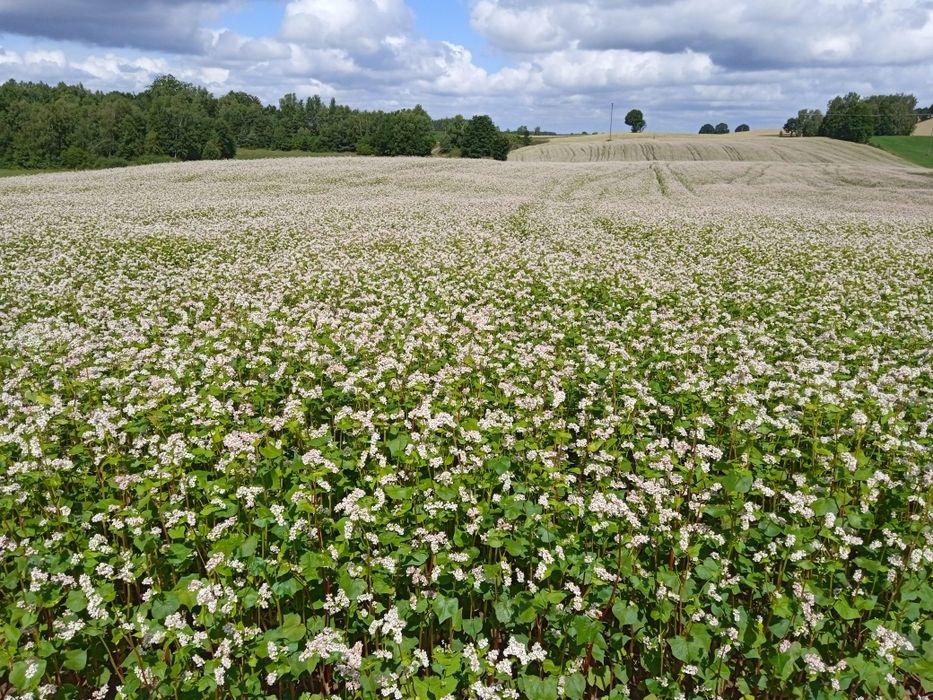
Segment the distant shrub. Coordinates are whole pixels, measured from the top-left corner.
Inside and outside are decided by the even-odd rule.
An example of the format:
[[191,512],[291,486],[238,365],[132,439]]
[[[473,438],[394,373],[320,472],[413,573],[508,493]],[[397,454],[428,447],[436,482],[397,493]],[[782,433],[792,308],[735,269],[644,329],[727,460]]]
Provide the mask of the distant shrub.
[[87,165],[92,156],[84,149],[74,145],[71,145],[62,152],[61,160],[64,167],[70,169],[77,169],[88,166]]
[[205,160],[212,160],[221,159],[222,153],[220,145],[217,139],[211,137],[204,145],[201,152],[201,158]]
[[299,150],[307,152],[313,151],[318,144],[317,140],[307,127],[302,127],[298,129],[292,142],[292,148],[295,150]]
[[740,133],[747,132],[751,131],[749,125],[745,124],[741,124],[735,129],[735,133]]

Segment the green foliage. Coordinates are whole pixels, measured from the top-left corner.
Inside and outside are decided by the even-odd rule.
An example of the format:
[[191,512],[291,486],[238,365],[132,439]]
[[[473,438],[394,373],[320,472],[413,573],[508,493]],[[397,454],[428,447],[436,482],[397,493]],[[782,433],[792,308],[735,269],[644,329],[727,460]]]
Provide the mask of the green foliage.
[[797,116],[789,118],[783,126],[783,131],[793,136],[801,136],[810,137],[820,135],[820,131],[823,119],[822,113],[818,110],[808,110],[804,109],[799,111]]
[[212,157],[232,157],[236,147],[224,124],[215,118],[216,100],[205,90],[177,80],[170,75],[155,80],[148,90],[136,96],[119,93],[93,93],[82,88],[60,84],[56,86],[9,81],[0,87],[0,121],[6,125],[0,132],[0,164],[32,169],[55,167],[74,169],[125,165],[143,155],[168,156],[177,159],[199,159],[206,154]]
[[419,105],[412,109],[402,110],[386,114],[379,113],[375,120],[375,126],[369,140],[372,150],[376,155],[387,156],[426,156],[431,154],[435,144],[431,120],[428,114]]
[[215,110],[215,100],[206,89],[182,82],[171,76],[164,76],[156,79],[140,99],[147,105],[147,152],[159,155],[168,155],[181,160],[199,160],[206,151],[214,157],[220,158],[221,150],[219,141],[214,137],[214,143],[209,145],[216,130],[212,115]]
[[348,153],[355,151],[356,144],[364,137],[364,116],[348,107],[339,104],[332,98],[327,108],[320,114],[320,142],[323,150]]
[[818,135],[866,144],[874,136],[909,136],[921,116],[916,108],[917,100],[915,96],[905,94],[877,95],[862,99],[857,93],[850,93],[845,96],[838,96],[830,101],[825,119],[819,110],[801,109],[796,118],[789,119],[783,130],[798,136],[814,136]]
[[221,148],[218,139],[215,137],[211,137],[204,145],[201,152],[201,158],[206,160],[221,159]]
[[878,95],[867,97],[864,101],[875,117],[875,126],[873,136],[910,136],[917,122],[916,108],[917,100],[914,95],[902,94],[894,94],[890,95]]
[[8,82],[0,87],[0,167],[31,170],[66,168],[110,167],[132,163],[235,158],[239,148],[252,153],[298,151],[308,153],[326,152],[392,156],[429,156],[438,145],[446,155],[505,160],[511,148],[531,144],[531,131],[521,126],[513,140],[500,132],[486,115],[467,120],[461,115],[433,122],[420,105],[390,113],[357,111],[332,100],[325,105],[317,95],[303,100],[292,93],[283,96],[276,106],[264,106],[257,97],[235,90],[217,99],[206,90],[168,75],[157,78],[147,90],[135,96],[122,93],[92,93],[81,87]]
[[871,106],[860,98],[857,93],[852,92],[843,97],[837,97],[829,102],[826,114],[820,128],[820,135],[858,143],[867,143],[874,133],[877,121],[877,115]]
[[467,122],[462,115],[455,115],[457,116],[441,121],[442,132],[442,136],[440,140],[441,151],[453,155],[455,151],[458,156],[462,154],[463,142],[463,137]]
[[747,132],[751,131],[749,125],[743,123],[736,127],[735,132],[736,133],[741,133]]
[[292,145],[293,149],[308,152],[315,151],[316,140],[310,130],[305,125],[298,128],[292,141]]
[[811,137],[818,136],[820,132],[823,120],[823,113],[819,110],[800,109],[796,118],[797,124],[797,135],[805,137]]
[[88,167],[89,163],[92,162],[92,156],[89,152],[77,145],[70,145],[62,152],[61,159],[61,165],[69,169],[79,169],[84,167]]
[[721,135],[731,133],[728,124],[724,123],[720,123],[715,126],[706,122],[699,130],[699,134],[717,134]]
[[510,147],[510,143],[507,137],[501,133],[488,115],[478,115],[473,117],[464,125],[461,142],[459,146],[465,158],[492,158],[498,160],[506,160]]
[[789,130],[785,124],[785,130],[797,135],[808,136],[818,135],[861,143],[868,143],[873,136],[910,136],[919,117],[916,97],[908,94],[876,95],[863,99],[855,92],[833,98],[829,103],[825,117],[817,110],[800,110],[795,128]]
[[226,126],[238,147],[247,148],[254,148],[267,146],[271,143],[274,109],[270,110],[265,109],[259,99],[246,93],[231,91],[219,99],[217,105],[217,116]]
[[79,87],[10,82],[0,86],[0,167],[31,169],[103,167],[148,159],[194,160],[235,158],[238,147],[254,152],[272,149],[281,151],[378,153],[384,155],[430,155],[435,144],[430,117],[420,106],[390,114],[358,111],[332,101],[326,106],[317,95],[304,100],[291,93],[281,98],[277,106],[265,106],[255,97],[242,92],[231,92],[216,100],[207,90],[164,75],[139,95],[93,93]]
[[632,133],[640,133],[646,128],[647,124],[641,110],[633,109],[626,114],[624,123],[630,127]]
[[523,125],[518,127],[516,131],[519,140],[519,144],[521,147],[528,146],[532,143],[531,133],[527,126]]

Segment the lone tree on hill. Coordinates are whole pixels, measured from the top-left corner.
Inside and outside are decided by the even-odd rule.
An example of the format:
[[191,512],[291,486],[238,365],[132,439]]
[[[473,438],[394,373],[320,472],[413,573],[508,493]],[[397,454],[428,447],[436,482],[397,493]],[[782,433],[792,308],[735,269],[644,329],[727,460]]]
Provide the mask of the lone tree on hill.
[[630,127],[632,133],[641,133],[646,127],[646,123],[642,111],[637,109],[631,109],[626,115],[624,123]]
[[742,124],[735,128],[735,133],[749,132],[750,130],[750,126],[746,124]]

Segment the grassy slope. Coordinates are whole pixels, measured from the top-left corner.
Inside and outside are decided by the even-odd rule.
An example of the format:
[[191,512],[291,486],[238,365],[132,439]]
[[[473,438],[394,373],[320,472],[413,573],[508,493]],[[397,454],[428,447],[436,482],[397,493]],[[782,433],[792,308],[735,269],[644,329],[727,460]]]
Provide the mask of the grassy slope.
[[[351,153],[337,153],[333,152],[319,153],[310,153],[298,150],[282,151],[267,149],[238,149],[236,160],[250,160],[272,158],[311,157],[325,157],[355,155]],[[69,170],[62,168],[34,169],[10,168],[0,168],[0,177],[21,176],[57,172],[65,172]],[[131,167],[138,164],[130,163],[127,167]]]
[[19,176],[55,172],[60,172],[60,169],[31,169],[9,168],[0,168],[0,177],[4,177]]
[[928,168],[933,168],[933,136],[876,136],[871,139],[871,144],[913,163]]
[[239,148],[234,159],[241,160],[250,160],[270,158],[312,157],[328,157],[354,155],[353,153],[343,153],[331,152],[313,153],[297,150],[292,150],[286,151],[267,149],[251,149]]

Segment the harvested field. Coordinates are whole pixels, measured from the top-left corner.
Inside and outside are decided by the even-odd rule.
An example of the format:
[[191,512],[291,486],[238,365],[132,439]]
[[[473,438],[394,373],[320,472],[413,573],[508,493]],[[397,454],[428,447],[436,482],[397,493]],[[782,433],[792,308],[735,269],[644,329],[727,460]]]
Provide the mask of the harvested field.
[[509,154],[509,160],[549,162],[652,161],[682,162],[687,161],[716,161],[790,163],[857,164],[896,164],[902,161],[881,151],[862,145],[817,137],[807,139],[759,135],[731,134],[732,135],[660,136],[641,135],[618,138],[610,142],[603,138],[590,138],[585,140],[578,138],[556,139],[544,144],[519,149]]
[[912,135],[917,136],[925,136],[929,137],[933,136],[933,119],[928,119],[919,123],[918,123],[914,130]]

